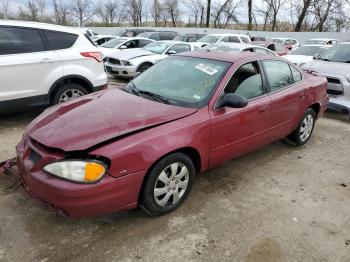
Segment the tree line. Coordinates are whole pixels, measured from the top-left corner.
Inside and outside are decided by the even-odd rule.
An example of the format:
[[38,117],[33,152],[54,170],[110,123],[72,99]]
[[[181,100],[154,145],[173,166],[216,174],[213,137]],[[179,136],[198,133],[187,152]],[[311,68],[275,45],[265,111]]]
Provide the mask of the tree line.
[[46,22],[64,25],[95,26],[128,26],[185,27],[220,28],[272,31],[320,31],[348,31],[350,15],[348,11],[350,9],[349,0],[261,0],[257,1],[249,0],[101,0],[97,1],[89,0],[28,0],[25,5],[14,8],[9,0],[0,0],[0,19],[13,19]]

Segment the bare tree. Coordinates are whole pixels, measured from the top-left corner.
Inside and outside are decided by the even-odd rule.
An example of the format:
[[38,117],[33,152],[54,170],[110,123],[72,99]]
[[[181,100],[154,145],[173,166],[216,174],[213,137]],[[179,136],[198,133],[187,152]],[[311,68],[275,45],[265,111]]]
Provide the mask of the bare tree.
[[179,18],[180,14],[179,4],[178,0],[165,0],[163,4],[164,8],[164,10],[169,16],[171,20],[173,27],[176,27],[176,24]]
[[196,28],[199,25],[201,28],[203,25],[203,19],[205,6],[202,0],[186,0],[188,1],[184,1],[184,3],[187,8],[189,12],[189,16],[194,18],[193,24]]
[[207,4],[206,19],[206,28],[209,28],[210,24],[211,8],[211,0],[207,0]]
[[132,22],[133,26],[142,26],[143,24],[143,20],[146,15],[146,1],[144,0],[125,0],[124,5],[125,5],[127,17],[131,24]]
[[154,20],[155,25],[157,28],[160,24],[160,22],[162,15],[162,9],[161,4],[159,0],[153,0],[150,10],[151,15]]
[[302,27],[302,25],[309,9],[312,5],[312,1],[314,0],[302,0],[301,3],[301,7],[297,8],[300,9],[300,14],[299,14],[297,22],[295,26],[294,31],[299,32],[301,31]]
[[226,28],[226,27],[231,21],[238,22],[238,17],[236,14],[236,12],[242,3],[244,1],[240,0],[225,0],[223,3],[219,2],[211,9],[213,9],[212,13],[213,17],[213,21],[214,27],[219,28]]
[[98,3],[95,8],[95,12],[96,16],[100,18],[104,24],[105,25],[112,25],[115,23],[119,24],[124,18],[125,13],[124,12],[124,7],[120,5],[119,4],[117,0],[106,0],[104,1],[98,2]]
[[73,18],[78,22],[79,26],[83,26],[86,22],[90,20],[94,14],[91,2],[90,0],[72,0],[71,3],[71,10]]
[[10,7],[9,0],[0,0],[0,15],[5,19],[9,19],[10,17]]
[[252,30],[252,19],[253,21],[252,12],[252,0],[248,0],[248,25],[247,29],[250,30]]
[[68,25],[70,22],[70,17],[69,6],[66,4],[61,0],[52,0],[53,12],[54,22],[55,20],[56,24],[64,25]]

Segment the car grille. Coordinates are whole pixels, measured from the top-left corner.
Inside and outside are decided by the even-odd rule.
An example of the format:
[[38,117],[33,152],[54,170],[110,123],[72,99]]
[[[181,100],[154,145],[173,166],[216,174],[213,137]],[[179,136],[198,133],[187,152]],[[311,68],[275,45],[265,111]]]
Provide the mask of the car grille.
[[34,164],[41,160],[41,156],[32,149],[31,150],[29,156],[29,158]]
[[107,58],[108,62],[111,64],[120,65],[120,63],[121,65],[120,60],[112,58]]

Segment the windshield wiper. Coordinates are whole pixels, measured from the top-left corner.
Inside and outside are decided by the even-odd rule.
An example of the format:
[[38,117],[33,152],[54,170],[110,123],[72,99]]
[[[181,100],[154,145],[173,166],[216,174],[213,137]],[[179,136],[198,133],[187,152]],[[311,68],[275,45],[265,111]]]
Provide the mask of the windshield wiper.
[[167,104],[171,104],[170,100],[162,96],[148,91],[138,90],[140,95],[141,94],[144,95],[149,96],[157,100]]

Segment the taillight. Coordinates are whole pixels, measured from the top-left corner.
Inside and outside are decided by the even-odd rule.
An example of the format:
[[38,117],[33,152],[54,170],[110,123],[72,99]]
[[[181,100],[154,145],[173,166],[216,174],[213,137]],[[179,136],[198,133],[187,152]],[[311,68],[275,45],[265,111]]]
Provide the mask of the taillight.
[[102,54],[101,52],[81,52],[80,54],[85,57],[88,57],[93,58],[98,62],[102,62],[103,59]]

